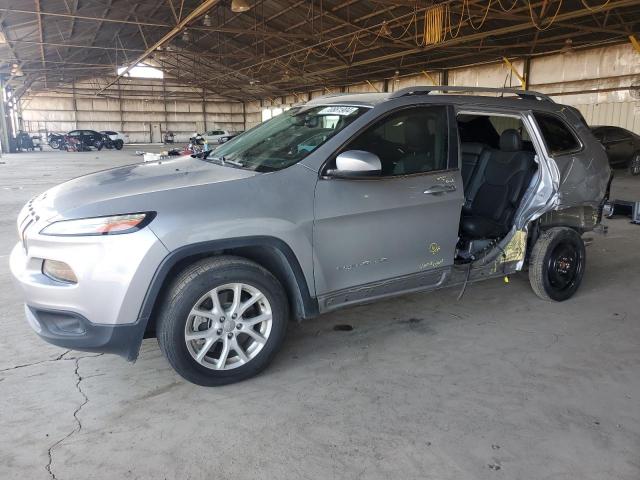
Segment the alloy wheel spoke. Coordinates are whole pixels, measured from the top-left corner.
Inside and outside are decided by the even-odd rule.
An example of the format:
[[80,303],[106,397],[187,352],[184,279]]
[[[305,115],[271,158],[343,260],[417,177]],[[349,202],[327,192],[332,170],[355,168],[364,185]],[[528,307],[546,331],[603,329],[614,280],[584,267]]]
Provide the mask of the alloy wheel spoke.
[[257,302],[261,300],[264,296],[261,292],[257,292],[259,293],[254,294],[250,299],[240,305],[237,313],[239,317],[240,316],[243,315],[245,311]]
[[252,329],[247,329],[242,331],[248,335],[258,343],[262,344],[266,343],[266,339],[263,335],[256,331]]
[[242,284],[234,284],[233,287],[233,299],[231,307],[229,309],[229,313],[231,314],[236,313],[241,301],[242,288]]
[[185,340],[187,341],[191,341],[203,339],[207,339],[211,338],[213,333],[216,331],[212,329],[206,329],[208,330],[189,332],[191,333],[185,333]]
[[220,302],[218,294],[218,289],[214,289],[211,293],[210,291],[210,297],[213,305],[213,309],[212,312],[217,316],[221,316],[224,312],[224,310],[221,305]]
[[190,315],[191,316],[197,316],[209,319],[215,320],[216,316],[213,311],[206,310],[196,307],[191,310]]
[[246,327],[251,327],[263,322],[271,320],[272,316],[271,313],[263,313],[263,314],[250,318],[243,318],[242,321],[243,325],[248,326]]
[[211,338],[210,338],[205,341],[205,343],[198,353],[196,357],[196,359],[200,364],[208,352],[215,341],[215,339]]
[[221,351],[220,355],[216,363],[217,368],[220,369],[224,368],[225,365],[227,360],[230,349],[230,343],[227,339],[223,339],[223,347]]
[[243,364],[249,361],[249,359],[246,354],[242,347],[238,344],[237,339],[238,338],[234,338],[231,348],[238,356],[241,360]]

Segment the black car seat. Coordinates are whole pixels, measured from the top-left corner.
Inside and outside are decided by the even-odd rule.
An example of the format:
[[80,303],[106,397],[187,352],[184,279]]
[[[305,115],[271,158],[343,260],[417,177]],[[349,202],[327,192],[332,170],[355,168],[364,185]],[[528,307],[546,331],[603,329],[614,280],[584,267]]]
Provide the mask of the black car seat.
[[461,145],[461,173],[465,195],[466,203],[470,204],[475,196],[476,192],[479,187],[478,178],[482,176],[481,173],[486,168],[486,164],[490,153],[488,146],[482,143],[472,142],[463,142]]
[[491,149],[483,171],[479,171],[472,181],[477,182],[478,188],[469,208],[461,220],[461,230],[463,237],[471,239],[492,238],[498,238],[505,235],[509,230],[515,213],[522,197],[531,179],[534,169],[534,154],[523,150],[522,139],[518,131],[511,129],[506,129],[500,137],[500,150]]

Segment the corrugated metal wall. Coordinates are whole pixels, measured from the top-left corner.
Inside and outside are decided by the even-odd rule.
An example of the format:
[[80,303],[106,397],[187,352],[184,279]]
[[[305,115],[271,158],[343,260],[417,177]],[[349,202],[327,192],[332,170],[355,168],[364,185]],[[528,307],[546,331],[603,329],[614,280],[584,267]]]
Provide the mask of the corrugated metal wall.
[[[530,76],[528,88],[549,94],[558,102],[574,106],[581,110],[587,121],[593,125],[618,125],[640,134],[640,101],[631,97],[628,86],[640,84],[640,56],[630,44],[618,45],[534,58],[530,62]],[[520,83],[518,78],[505,63],[494,63],[485,65],[453,69],[448,72],[448,81],[449,85],[468,86],[505,87],[520,88]],[[387,90],[392,91],[411,86],[439,84],[442,80],[442,74],[438,72],[430,72],[402,76],[396,79],[388,79]],[[344,91],[355,92],[373,92],[377,90],[367,83],[347,87]],[[513,65],[522,75],[524,67],[524,61],[511,59]],[[310,97],[315,98],[329,91],[313,91]],[[374,82],[375,87],[384,89],[384,82]]]
[[[424,72],[381,81],[332,88],[242,103],[203,94],[200,89],[168,82],[125,80],[120,92],[121,98],[79,98],[68,92],[54,96],[50,94],[30,97],[23,100],[23,117],[29,129],[47,128],[51,131],[66,131],[77,128],[125,130],[131,137],[131,141],[142,142],[151,141],[151,123],[160,123],[163,131],[168,130],[177,134],[179,141],[184,141],[195,131],[218,128],[237,131],[251,128],[272,115],[307,100],[331,93],[352,92],[394,91],[404,87],[441,83],[443,75],[439,72]],[[640,56],[630,44],[618,45],[534,58],[530,60],[528,88],[550,94],[557,102],[578,107],[590,124],[616,125],[640,133],[640,100],[631,98],[628,86],[640,83]],[[520,87],[519,79],[504,62],[485,65],[453,69],[448,72],[449,85],[504,87]],[[76,92],[95,91],[100,82],[96,80],[74,84]],[[511,60],[514,66],[522,75],[524,68],[524,60]]]
[[25,129],[32,132],[41,131],[67,132],[74,129],[111,130],[121,131],[129,135],[129,141],[133,143],[143,143],[161,140],[154,137],[153,131],[173,132],[178,142],[186,142],[193,133],[217,129],[240,131],[245,129],[243,103],[208,94],[199,89],[167,81],[144,79],[124,79],[115,97],[97,98],[92,95],[100,85],[100,81],[90,80],[75,83],[55,92],[40,93],[24,97],[22,101],[22,113]]

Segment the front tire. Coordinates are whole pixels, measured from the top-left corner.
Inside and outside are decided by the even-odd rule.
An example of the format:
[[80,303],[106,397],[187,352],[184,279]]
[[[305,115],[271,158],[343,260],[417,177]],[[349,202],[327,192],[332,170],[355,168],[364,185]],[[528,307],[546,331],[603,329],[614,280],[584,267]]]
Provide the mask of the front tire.
[[124,143],[122,140],[118,139],[114,141],[114,145],[117,150],[121,150],[123,148],[124,144]]
[[57,140],[52,140],[49,144],[49,146],[53,149],[59,149],[60,147],[60,142]]
[[636,152],[630,161],[628,169],[630,174],[634,176],[640,175],[640,152]]
[[550,301],[563,301],[569,299],[578,289],[582,280],[586,263],[586,253],[584,243],[580,235],[573,229],[561,227],[556,227],[543,232],[538,239],[533,247],[529,263],[529,278],[533,290],[540,298]]
[[166,299],[161,308],[156,329],[159,345],[172,367],[186,380],[202,386],[215,386],[233,383],[252,377],[264,369],[271,361],[283,342],[288,322],[288,302],[283,288],[276,278],[260,265],[240,257],[225,256],[201,260],[183,270],[168,290]]

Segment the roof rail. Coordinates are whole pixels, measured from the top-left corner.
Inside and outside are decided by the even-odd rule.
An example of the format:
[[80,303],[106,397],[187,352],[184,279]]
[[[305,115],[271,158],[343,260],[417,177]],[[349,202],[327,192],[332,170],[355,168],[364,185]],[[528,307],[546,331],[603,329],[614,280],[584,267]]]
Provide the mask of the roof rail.
[[476,87],[454,86],[440,85],[442,86],[422,86],[410,87],[398,90],[390,95],[389,99],[397,98],[410,95],[429,94],[433,92],[466,92],[505,93],[512,94],[525,99],[554,102],[549,96],[535,91],[506,88]]

